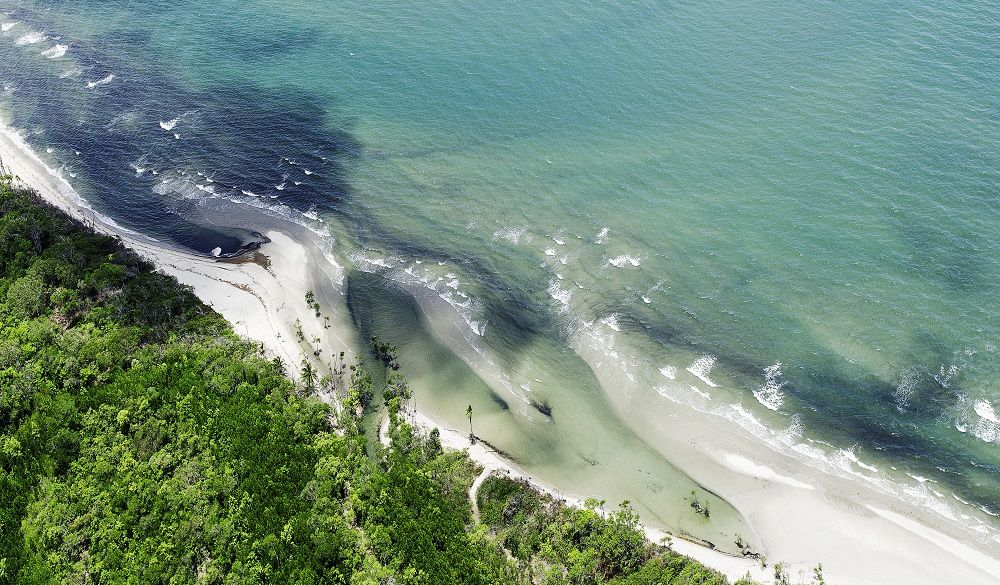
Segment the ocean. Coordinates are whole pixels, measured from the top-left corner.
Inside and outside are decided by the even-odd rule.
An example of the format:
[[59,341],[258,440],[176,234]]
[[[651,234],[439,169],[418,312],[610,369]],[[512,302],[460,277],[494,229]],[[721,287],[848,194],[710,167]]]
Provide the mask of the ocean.
[[408,3],[241,0],[146,2],[0,0],[0,103],[8,120],[95,208],[125,228],[204,254],[231,255],[257,243],[271,220],[293,221],[318,234],[347,275],[338,285],[360,342],[375,334],[398,345],[420,408],[463,430],[466,404],[474,405],[476,432],[548,482],[629,498],[645,516],[710,540],[745,521],[722,500],[712,500],[714,525],[706,528],[675,502],[699,485],[671,462],[653,427],[691,407],[743,428],[748,437],[829,473],[851,478],[996,534],[1000,509],[1000,48],[1000,5],[992,2],[643,2],[587,1],[533,3],[421,0]]

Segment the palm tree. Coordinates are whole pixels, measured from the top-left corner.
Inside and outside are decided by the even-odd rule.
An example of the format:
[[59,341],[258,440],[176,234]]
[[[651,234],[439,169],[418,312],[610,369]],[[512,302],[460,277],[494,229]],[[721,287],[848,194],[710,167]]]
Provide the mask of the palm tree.
[[316,372],[311,363],[307,359],[303,358],[302,363],[301,375],[305,392],[307,395],[311,395],[315,391],[316,377]]
[[466,414],[469,419],[470,423],[470,441],[473,445],[475,442],[475,436],[473,431],[472,420],[473,409],[471,405],[467,405]]

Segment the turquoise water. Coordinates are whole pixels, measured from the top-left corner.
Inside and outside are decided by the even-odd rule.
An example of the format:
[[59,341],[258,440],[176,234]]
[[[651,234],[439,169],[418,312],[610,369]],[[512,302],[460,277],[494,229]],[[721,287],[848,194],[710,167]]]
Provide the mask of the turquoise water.
[[[331,233],[338,261],[361,272],[347,286],[365,328],[451,364],[429,369],[410,357],[419,399],[457,427],[470,400],[497,443],[532,468],[555,475],[598,458],[566,447],[581,440],[569,427],[601,419],[609,452],[631,442],[654,451],[629,433],[630,421],[601,397],[603,379],[603,392],[692,404],[691,384],[712,397],[708,410],[734,404],[764,425],[833,446],[823,456],[857,457],[888,474],[894,467],[938,482],[987,512],[1000,513],[1000,104],[1000,6],[990,2],[544,2],[409,2],[240,1],[149,3],[80,1],[67,2],[0,1],[1,22],[14,23],[0,36],[0,79],[11,121],[54,157],[96,207],[126,226],[196,249],[233,251],[254,237],[235,225],[204,225],[196,208],[220,197],[294,218]],[[435,326],[389,286],[368,282],[373,272],[417,295],[445,299],[455,311],[465,335],[427,350]],[[688,488],[663,459],[664,485]],[[552,421],[529,404],[549,402]]]

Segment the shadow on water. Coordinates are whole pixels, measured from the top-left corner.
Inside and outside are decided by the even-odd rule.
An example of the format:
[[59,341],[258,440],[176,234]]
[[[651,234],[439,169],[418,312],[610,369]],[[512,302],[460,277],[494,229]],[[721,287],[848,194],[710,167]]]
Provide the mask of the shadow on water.
[[[743,518],[724,500],[695,482],[643,442],[615,415],[588,366],[568,348],[561,348],[551,339],[523,348],[510,361],[522,368],[520,374],[536,375],[548,381],[536,380],[527,402],[502,396],[459,356],[437,339],[427,318],[412,295],[381,275],[356,271],[347,276],[347,302],[360,344],[367,345],[373,335],[398,347],[400,368],[409,382],[419,409],[435,414],[445,427],[466,435],[470,430],[464,417],[466,405],[473,406],[475,434],[491,446],[504,453],[529,473],[545,470],[546,482],[591,494],[601,494],[614,500],[629,499],[645,517],[719,543],[729,542],[727,535],[742,530]],[[684,500],[693,488],[713,503],[713,523],[705,525]]]
[[407,376],[420,379],[432,376],[445,383],[468,389],[473,393],[485,397],[498,409],[509,410],[509,404],[478,377],[461,359],[440,343],[427,331],[421,311],[412,296],[377,274],[354,271],[349,274],[347,280],[347,302],[353,324],[357,333],[358,347],[371,348],[370,338],[376,337],[394,344],[400,350],[399,359]]
[[[871,373],[849,370],[842,357],[816,342],[817,350],[807,366],[783,368],[783,392],[788,399],[784,411],[794,414],[810,434],[840,446],[860,446],[878,451],[893,461],[902,461],[908,470],[944,483],[964,499],[994,510],[1000,500],[1000,462],[982,442],[966,433],[956,439],[946,416],[953,412],[962,394],[963,374],[961,370],[944,382],[940,375],[954,359],[954,353],[929,334],[913,334],[913,353],[920,358],[905,370],[910,374],[908,397],[904,402],[898,397],[901,381],[890,382]],[[618,315],[622,330],[640,332],[667,346],[681,347],[697,353],[707,352],[716,357],[716,367],[750,386],[763,383],[762,371],[771,364],[760,362],[758,356],[716,346],[708,348],[683,331],[667,324],[648,321],[632,313],[628,307],[615,307],[612,312]]]
[[[263,88],[247,82],[196,89],[182,83],[164,63],[157,63],[149,37],[124,28],[114,39],[116,54],[145,55],[143,60],[123,60],[96,49],[74,45],[73,54],[82,73],[66,77],[39,58],[9,46],[2,50],[13,58],[0,60],[0,77],[18,80],[11,120],[16,127],[45,130],[38,140],[61,147],[60,156],[82,180],[77,182],[88,199],[128,227],[206,254],[217,247],[231,254],[262,240],[260,235],[248,230],[196,223],[198,204],[213,195],[237,198],[252,206],[286,205],[300,211],[315,209],[341,216],[359,242],[424,260],[451,260],[476,277],[483,289],[483,313],[488,324],[487,341],[510,371],[525,362],[527,348],[564,343],[555,317],[527,280],[513,284],[483,258],[407,239],[373,219],[353,194],[348,175],[364,148],[331,99],[300,88]],[[874,377],[857,378],[844,373],[836,357],[820,355],[809,368],[786,371],[787,389],[807,428],[832,436],[837,443],[870,445],[934,471],[968,499],[979,502],[1000,500],[1000,471],[995,461],[977,460],[972,463],[992,481],[988,486],[964,473],[970,457],[962,444],[937,439],[927,431],[956,400],[956,392],[935,381],[932,372],[921,372],[913,406],[900,410],[892,398],[895,386]],[[483,412],[506,412],[515,408],[480,379],[463,361],[429,335],[414,299],[375,275],[353,272],[347,280],[348,303],[363,348],[374,333],[398,345],[409,376],[467,389],[463,397]],[[944,235],[908,224],[902,235],[917,251],[942,257],[941,268],[925,268],[959,292],[981,287],[981,270]],[[639,332],[662,344],[706,351],[694,334],[669,324],[646,321],[625,307],[615,308],[624,329]],[[767,364],[735,349],[710,348],[721,368],[756,381]],[[276,32],[270,36],[229,42],[250,61],[281,53],[288,45]],[[541,396],[535,411],[560,419],[558,398]],[[554,434],[536,433],[536,453],[556,444]],[[90,88],[87,83],[114,73],[115,81]],[[16,17],[46,28],[37,15],[20,14]],[[949,356],[942,348],[931,348],[946,364]],[[305,40],[314,43],[320,32],[311,30]],[[330,119],[342,120],[338,128],[330,128]]]
[[[196,224],[190,209],[214,195],[242,199],[249,205],[263,208],[284,205],[303,211],[314,209],[337,211],[348,192],[345,165],[360,152],[360,144],[347,129],[331,129],[325,124],[335,105],[300,88],[264,88],[245,83],[193,89],[168,74],[168,68],[150,62],[155,54],[145,35],[124,29],[115,35],[114,55],[77,45],[72,49],[79,75],[63,76],[43,59],[17,50],[0,67],[2,78],[17,79],[17,92],[12,105],[12,123],[16,127],[42,131],[40,140],[58,146],[67,171],[81,178],[74,183],[94,206],[128,227],[206,254],[218,246],[227,255],[262,240],[256,233]],[[144,60],[120,60],[117,54],[146,55]],[[88,85],[112,75],[114,79],[105,84]]]

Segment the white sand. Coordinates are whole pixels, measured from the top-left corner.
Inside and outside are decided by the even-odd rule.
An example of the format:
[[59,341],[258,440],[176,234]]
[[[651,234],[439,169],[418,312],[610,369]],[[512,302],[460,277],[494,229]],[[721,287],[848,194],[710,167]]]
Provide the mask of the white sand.
[[[875,585],[938,585],[955,583],[993,585],[1000,583],[995,563],[1000,556],[1000,543],[970,529],[964,518],[950,520],[936,512],[890,496],[860,477],[874,468],[862,462],[849,462],[859,470],[853,479],[804,464],[795,452],[784,455],[725,417],[700,411],[687,404],[664,399],[657,391],[635,387],[625,375],[592,365],[613,405],[639,436],[700,484],[706,486],[739,510],[753,530],[769,563],[778,562],[790,567],[792,582],[810,582],[812,567],[822,562],[827,584]],[[695,395],[691,403],[702,403],[708,411],[713,401]],[[595,365],[602,357],[597,354],[583,357]],[[876,513],[871,507],[892,511],[893,516]],[[768,569],[765,582],[770,583],[774,574]],[[977,512],[966,506],[969,515]]]
[[[999,544],[974,540],[956,524],[945,523],[928,512],[889,499],[863,485],[803,467],[800,463],[768,449],[740,430],[677,404],[666,412],[635,402],[635,396],[608,394],[613,405],[647,431],[639,433],[694,479],[711,488],[741,511],[756,532],[770,561],[788,561],[793,582],[809,582],[813,565],[823,562],[828,584],[883,585],[1000,584]],[[318,337],[323,359],[342,349],[352,354],[354,336],[344,319],[343,301],[316,275],[322,273],[321,253],[276,230],[266,234],[271,241],[259,249],[270,261],[269,269],[253,263],[232,264],[171,249],[120,227],[90,210],[67,182],[41,161],[10,128],[0,124],[0,156],[9,171],[60,209],[93,224],[97,231],[121,238],[124,243],[154,263],[158,269],[191,286],[197,295],[232,322],[236,331],[264,344],[273,355],[283,358],[293,376],[304,354],[311,358],[312,347],[297,341],[292,323],[299,318],[308,341]],[[762,569],[757,561],[731,556],[673,537],[672,548],[722,572],[734,580],[749,572],[756,580],[771,583],[772,568]],[[442,444],[453,449],[467,449],[472,458],[488,469],[520,477],[574,505],[581,505],[585,497],[565,495],[520,471],[481,444],[471,445],[463,432],[441,428]],[[329,329],[305,306],[304,297],[308,289],[315,289],[325,314],[333,315]],[[442,426],[421,413],[411,413],[412,421],[422,428]],[[659,541],[667,536],[664,532],[646,527],[649,538]],[[601,379],[606,388],[622,387],[622,380]]]
[[[418,428],[426,430],[438,428],[440,432],[441,442],[444,448],[454,450],[466,450],[470,458],[475,461],[487,471],[526,481],[535,488],[549,494],[571,506],[583,508],[588,497],[563,493],[542,481],[522,471],[481,442],[471,444],[468,435],[457,430],[444,427],[426,415],[417,411],[407,411],[405,415],[409,422]],[[643,529],[648,539],[657,543],[669,543],[672,549],[719,571],[728,576],[731,580],[735,580],[749,573],[759,581],[769,580],[773,573],[772,569],[762,569],[758,561],[735,557],[671,535],[664,531],[644,525]],[[608,514],[608,507],[598,508],[599,513]],[[476,481],[481,484],[485,477],[481,475]]]
[[[68,182],[41,160],[12,129],[0,123],[0,158],[8,171],[23,184],[35,190],[48,202],[91,225],[99,232],[120,238],[125,245],[153,263],[157,269],[192,287],[198,296],[232,323],[235,331],[261,343],[274,356],[280,357],[291,375],[296,376],[304,356],[314,361],[312,350],[322,348],[327,358],[332,351],[350,351],[355,345],[340,321],[333,321],[329,329],[305,303],[305,293],[315,287],[313,264],[317,262],[316,254],[281,232],[271,231],[264,235],[271,240],[258,250],[270,263],[268,268],[252,262],[235,264],[170,248],[151,239],[125,229],[90,209]],[[296,336],[294,324],[298,318],[308,343],[300,343]],[[329,306],[333,301],[317,295],[326,314],[338,309]]]
[[724,455],[723,460],[723,464],[738,473],[752,477],[774,482],[781,483],[802,489],[815,490],[815,487],[811,485],[791,477],[779,474],[772,469],[764,465],[756,463],[742,456],[730,453]]

